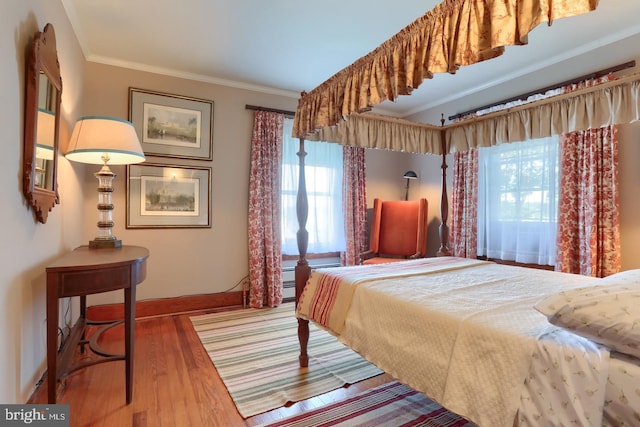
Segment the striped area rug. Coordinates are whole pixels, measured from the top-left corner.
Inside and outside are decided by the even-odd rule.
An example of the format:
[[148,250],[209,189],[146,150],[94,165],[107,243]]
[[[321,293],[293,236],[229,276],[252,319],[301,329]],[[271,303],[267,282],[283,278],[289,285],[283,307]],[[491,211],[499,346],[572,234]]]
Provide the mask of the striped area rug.
[[382,371],[339,342],[334,336],[310,324],[309,355],[309,368],[299,368],[299,347],[297,333],[297,323],[292,302],[276,308],[246,309],[191,317],[192,324],[235,403],[240,414],[245,418],[283,406],[288,403],[302,400],[378,375]]
[[272,423],[262,427],[309,427],[332,426],[346,427],[381,426],[393,427],[406,426],[451,427],[474,427],[474,424],[453,413],[448,411],[423,395],[398,382],[391,382],[342,401]]

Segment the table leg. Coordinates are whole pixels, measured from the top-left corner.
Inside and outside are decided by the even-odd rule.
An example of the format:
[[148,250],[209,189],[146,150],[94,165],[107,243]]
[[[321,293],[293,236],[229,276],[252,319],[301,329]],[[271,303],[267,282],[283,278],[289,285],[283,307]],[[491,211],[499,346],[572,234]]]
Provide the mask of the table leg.
[[136,286],[134,285],[124,289],[125,295],[125,359],[126,381],[126,403],[129,404],[132,402],[133,392],[133,370],[134,366],[133,362],[134,346],[135,314]]
[[[80,318],[86,320],[86,296],[81,294],[80,299]],[[85,349],[86,335],[86,331],[83,327],[81,338],[80,352],[84,355]]]
[[46,308],[47,316],[47,364],[48,404],[56,404],[57,378],[57,365],[58,327],[58,294],[50,290],[53,288],[57,291],[57,283],[48,284],[47,291],[47,304]]

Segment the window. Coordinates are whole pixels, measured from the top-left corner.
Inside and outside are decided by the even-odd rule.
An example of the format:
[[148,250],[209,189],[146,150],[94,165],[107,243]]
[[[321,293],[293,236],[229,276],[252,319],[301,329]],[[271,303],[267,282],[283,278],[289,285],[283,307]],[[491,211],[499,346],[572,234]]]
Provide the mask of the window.
[[[345,251],[344,224],[342,210],[342,146],[334,143],[305,141],[305,175],[309,210],[306,228],[309,232],[308,253],[320,253]],[[283,254],[298,255],[297,239],[296,235],[299,228],[296,210],[296,204],[298,184],[299,160],[297,153],[299,149],[299,140],[292,137],[293,120],[286,118],[284,124],[281,196],[282,206],[282,221],[281,225]]]
[[559,177],[558,153],[559,137],[553,137],[499,145],[479,149],[478,228],[478,255],[519,262],[546,265],[555,265]]

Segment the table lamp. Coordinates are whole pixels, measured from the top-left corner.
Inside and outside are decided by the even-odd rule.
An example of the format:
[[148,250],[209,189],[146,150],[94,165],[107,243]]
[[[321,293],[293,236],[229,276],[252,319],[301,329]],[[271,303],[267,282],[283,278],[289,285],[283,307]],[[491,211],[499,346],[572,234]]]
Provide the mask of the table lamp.
[[145,157],[132,122],[117,118],[97,116],[86,116],[81,118],[76,122],[65,157],[72,161],[91,164],[102,164],[101,170],[94,174],[98,180],[98,234],[96,238],[88,243],[90,248],[114,248],[122,246],[122,242],[112,234],[113,223],[112,182],[115,175],[110,169],[108,164],[123,165],[143,162]]

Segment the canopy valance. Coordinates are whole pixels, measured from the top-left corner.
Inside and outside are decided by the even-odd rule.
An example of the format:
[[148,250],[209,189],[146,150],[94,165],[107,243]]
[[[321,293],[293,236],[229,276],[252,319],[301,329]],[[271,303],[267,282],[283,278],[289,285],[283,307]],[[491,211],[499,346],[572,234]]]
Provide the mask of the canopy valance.
[[323,128],[306,139],[334,142],[346,145],[416,153],[443,154],[456,151],[465,151],[471,147],[488,146],[508,142],[513,142],[545,137],[614,124],[628,123],[640,120],[640,73],[628,76],[528,103],[444,126],[436,126],[369,113],[352,114],[334,126]]
[[556,19],[572,16],[595,10],[599,0],[445,0],[367,55],[359,59],[310,92],[301,96],[295,117],[293,134],[297,137],[306,137],[324,127],[336,125],[351,114],[367,111],[373,106],[387,100],[392,101],[401,95],[407,95],[435,73],[455,73],[460,66],[468,65],[501,55],[505,46],[527,44],[527,34],[542,22],[552,23]]
[[444,153],[442,144],[443,138],[442,127],[369,113],[363,114],[354,113],[334,126],[322,128],[318,132],[308,135],[308,139],[335,142],[345,145],[405,152],[440,154]]
[[584,130],[600,128],[608,125],[627,123],[640,120],[640,74],[634,74],[625,77],[526,104],[445,126],[444,135],[448,152],[464,151],[472,147],[488,146],[508,142],[515,142]]

